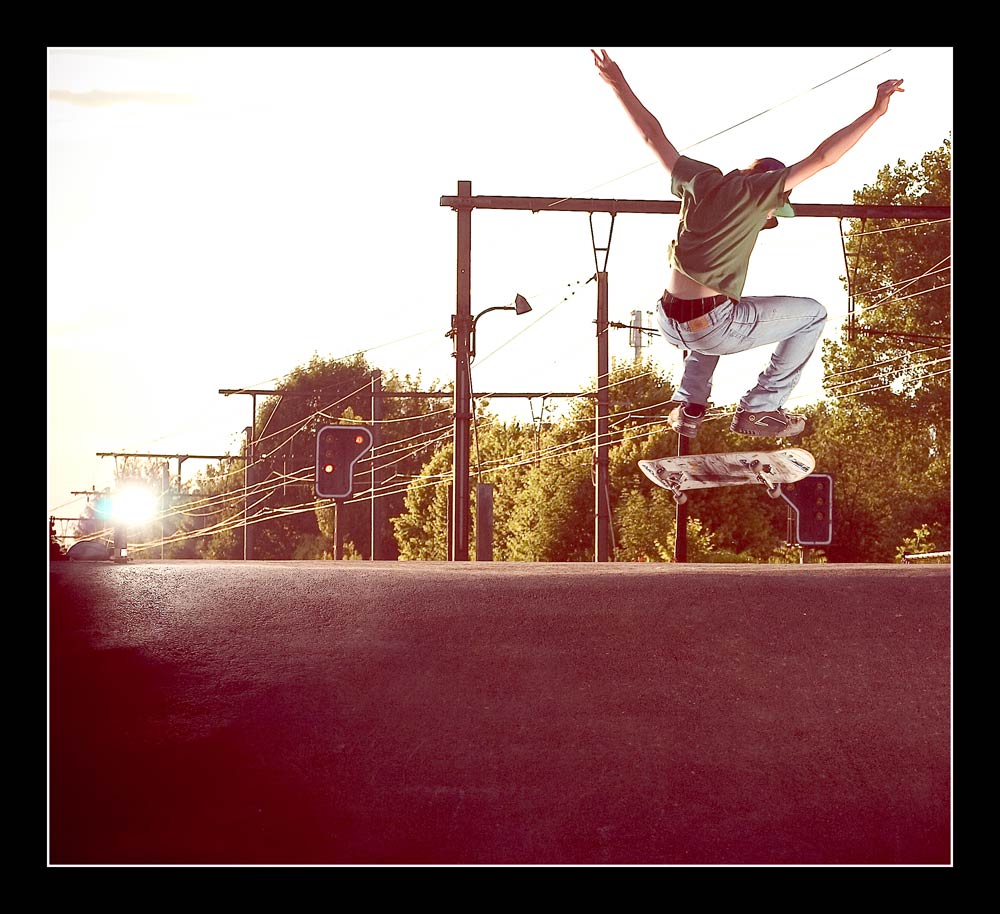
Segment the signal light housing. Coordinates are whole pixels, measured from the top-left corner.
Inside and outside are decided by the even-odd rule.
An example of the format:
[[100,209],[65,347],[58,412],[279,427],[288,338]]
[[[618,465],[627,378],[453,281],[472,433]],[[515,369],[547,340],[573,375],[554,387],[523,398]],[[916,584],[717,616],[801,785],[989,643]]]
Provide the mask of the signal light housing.
[[798,545],[828,545],[832,543],[833,523],[833,478],[828,474],[812,474],[793,484],[783,486],[781,496],[791,507],[794,513],[796,525],[795,538]]
[[355,463],[371,449],[373,440],[371,432],[366,426],[323,426],[318,430],[316,441],[316,465],[315,490],[317,497],[339,499],[349,498],[353,490],[353,476]]

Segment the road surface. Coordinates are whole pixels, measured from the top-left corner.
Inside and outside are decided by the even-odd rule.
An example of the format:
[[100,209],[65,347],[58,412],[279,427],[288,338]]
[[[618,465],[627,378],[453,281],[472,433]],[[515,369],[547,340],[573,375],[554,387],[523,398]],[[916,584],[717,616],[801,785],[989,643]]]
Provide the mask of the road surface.
[[951,864],[950,566],[137,561],[129,564],[53,562],[49,582],[49,864],[461,865]]

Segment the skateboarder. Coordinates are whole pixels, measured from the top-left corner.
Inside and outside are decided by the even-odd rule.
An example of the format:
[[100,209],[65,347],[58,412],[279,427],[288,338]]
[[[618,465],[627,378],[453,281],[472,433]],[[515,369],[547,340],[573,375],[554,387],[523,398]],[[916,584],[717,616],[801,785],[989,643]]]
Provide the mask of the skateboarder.
[[679,154],[658,122],[634,94],[617,63],[604,51],[592,51],[600,76],[612,87],[635,126],[670,175],[672,193],[681,199],[677,238],[668,246],[668,271],[665,290],[656,313],[661,333],[670,344],[688,352],[674,399],[680,403],[667,418],[676,433],[695,438],[709,402],[713,375],[720,356],[777,343],[770,360],[754,386],[741,397],[730,430],[747,435],[789,437],[803,433],[805,418],[783,409],[821,335],[826,318],[825,306],[811,298],[784,296],[742,296],[750,256],[760,230],[778,226],[776,216],[794,216],[788,197],[796,186],[841,159],[887,110],[891,96],[901,89],[902,79],[890,79],[878,85],[873,107],[822,142],[810,155],[790,167],[773,158],[758,159],[748,167],[724,175],[717,167]]

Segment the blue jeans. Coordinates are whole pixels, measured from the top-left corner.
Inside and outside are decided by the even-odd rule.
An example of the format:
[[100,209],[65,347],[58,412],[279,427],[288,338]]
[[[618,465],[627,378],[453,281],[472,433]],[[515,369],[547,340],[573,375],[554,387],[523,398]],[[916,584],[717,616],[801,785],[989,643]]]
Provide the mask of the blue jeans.
[[740,406],[751,412],[775,411],[784,405],[799,379],[821,336],[827,316],[826,308],[815,299],[788,296],[742,297],[738,303],[728,300],[705,315],[686,323],[679,323],[665,316],[658,302],[655,312],[661,333],[670,344],[689,353],[685,360],[681,380],[674,393],[674,400],[708,405],[713,377],[720,356],[735,353],[777,342],[768,365],[759,376],[756,384],[741,397]]

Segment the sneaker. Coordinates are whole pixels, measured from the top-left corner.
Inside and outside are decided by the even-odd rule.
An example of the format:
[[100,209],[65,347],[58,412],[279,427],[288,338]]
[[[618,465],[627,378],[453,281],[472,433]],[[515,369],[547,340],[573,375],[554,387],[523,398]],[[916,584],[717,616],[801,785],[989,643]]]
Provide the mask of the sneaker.
[[688,404],[681,403],[668,414],[667,423],[677,434],[690,438],[696,437],[706,412],[704,408],[696,415],[691,415],[688,411]]
[[747,435],[777,437],[791,437],[801,434],[805,429],[806,421],[804,416],[798,414],[788,413],[781,409],[773,411],[751,412],[739,406],[730,426],[731,431]]

